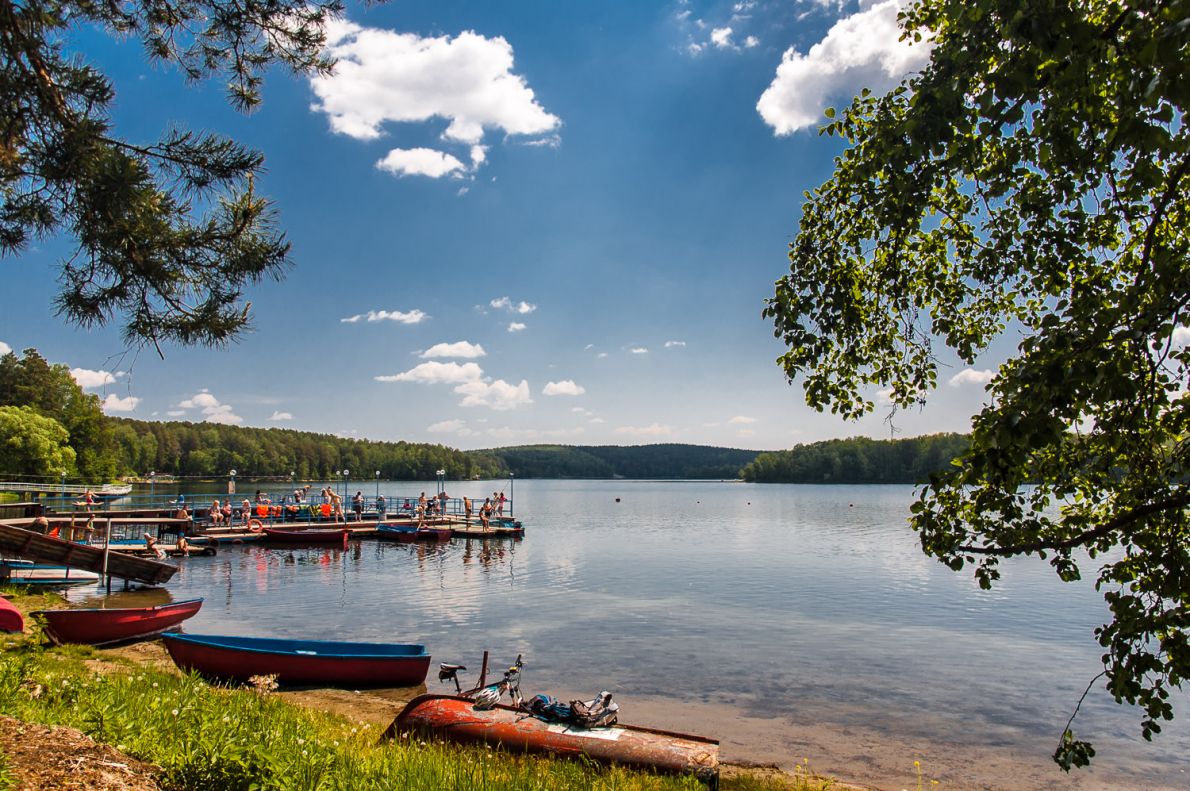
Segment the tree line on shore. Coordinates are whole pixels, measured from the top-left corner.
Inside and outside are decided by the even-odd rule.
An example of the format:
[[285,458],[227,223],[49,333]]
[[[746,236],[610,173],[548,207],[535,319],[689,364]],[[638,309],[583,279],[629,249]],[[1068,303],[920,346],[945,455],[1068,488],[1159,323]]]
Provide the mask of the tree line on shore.
[[211,423],[145,421],[104,416],[98,396],[84,392],[65,365],[48,363],[34,348],[19,355],[7,353],[0,360],[0,475],[58,479],[64,472],[69,479],[97,483],[125,476],[168,475],[190,477],[223,477],[235,468],[243,476],[331,480],[346,468],[357,478],[371,478],[377,471],[386,480],[427,480],[443,469],[449,479],[496,478],[513,474],[521,478],[743,479],[755,482],[832,483],[917,483],[945,467],[967,447],[965,436],[944,434],[890,441],[855,438],[802,445],[786,451],[769,452],[673,443],[638,446],[585,446],[537,445],[464,451],[436,444],[376,441],[276,428],[257,428]]

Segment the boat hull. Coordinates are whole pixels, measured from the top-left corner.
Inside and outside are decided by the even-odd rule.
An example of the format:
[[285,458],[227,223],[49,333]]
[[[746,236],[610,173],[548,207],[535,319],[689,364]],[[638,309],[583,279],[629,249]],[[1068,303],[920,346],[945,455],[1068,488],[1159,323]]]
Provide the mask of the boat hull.
[[345,543],[350,531],[343,529],[330,530],[322,529],[294,530],[286,530],[270,528],[263,528],[263,533],[266,539],[271,542],[290,543],[307,543],[340,544]]
[[452,536],[451,528],[428,527],[419,529],[414,526],[379,524],[377,528],[377,536],[394,539],[400,541],[415,541],[419,540],[438,541],[449,540]]
[[97,583],[100,578],[98,573],[67,566],[47,564],[38,564],[22,560],[6,560],[0,563],[0,580],[14,585],[33,585],[55,587]]
[[21,612],[6,599],[0,598],[0,631],[13,632],[13,633],[22,632],[24,628],[24,618]]
[[292,640],[166,633],[161,637],[175,664],[183,670],[192,670],[206,677],[221,680],[247,681],[254,676],[276,675],[278,683],[297,686],[376,687],[405,687],[423,684],[431,661],[421,644],[382,644]]
[[402,734],[433,735],[455,743],[499,745],[509,753],[537,753],[569,758],[585,758],[599,762],[671,774],[690,774],[713,787],[717,786],[719,741],[696,736],[626,725],[587,729],[542,721],[521,710],[502,705],[482,710],[476,709],[472,700],[460,696],[427,694],[412,699],[381,738],[389,739]]
[[196,614],[202,606],[202,598],[149,607],[135,608],[47,610],[35,612],[46,620],[45,633],[55,644],[73,643],[99,645],[129,641],[155,635],[172,628]]

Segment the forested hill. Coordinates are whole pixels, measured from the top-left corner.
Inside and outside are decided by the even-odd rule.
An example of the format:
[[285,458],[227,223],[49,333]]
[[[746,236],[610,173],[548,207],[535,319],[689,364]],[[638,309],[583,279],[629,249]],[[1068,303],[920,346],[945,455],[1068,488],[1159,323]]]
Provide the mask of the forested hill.
[[749,482],[825,483],[923,483],[932,473],[945,469],[955,457],[966,451],[969,441],[968,436],[951,433],[941,433],[897,440],[874,440],[862,437],[826,441],[798,446],[790,450],[761,453],[742,470],[742,477]]
[[680,444],[656,444],[641,446],[581,446],[543,445],[508,447],[471,451],[481,457],[498,459],[519,478],[607,478],[738,479],[741,468],[757,457],[758,451]]

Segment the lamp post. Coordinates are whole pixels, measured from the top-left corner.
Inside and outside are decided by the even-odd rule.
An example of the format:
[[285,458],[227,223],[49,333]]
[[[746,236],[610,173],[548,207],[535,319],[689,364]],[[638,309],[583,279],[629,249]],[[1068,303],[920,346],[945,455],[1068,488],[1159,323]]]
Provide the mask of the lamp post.
[[514,515],[515,504],[514,489],[515,473],[510,472],[510,481],[509,504],[509,514],[510,520]]
[[343,498],[345,502],[348,498],[348,482],[349,470],[347,469],[342,470],[343,482],[342,481],[343,489]]
[[440,493],[445,490],[445,478],[446,472],[443,468],[436,471],[436,478],[437,492]]
[[65,470],[60,471],[61,479],[61,498],[63,507],[65,507],[66,499],[66,493],[65,489],[66,483],[66,476],[67,474]]
[[376,485],[376,499],[379,500],[379,491],[380,471],[376,469],[375,473]]
[[228,492],[229,495],[233,495],[236,493],[235,484],[235,477],[237,472],[234,468],[229,471]]
[[151,471],[149,474],[150,482],[150,502],[153,503],[155,502],[155,471]]

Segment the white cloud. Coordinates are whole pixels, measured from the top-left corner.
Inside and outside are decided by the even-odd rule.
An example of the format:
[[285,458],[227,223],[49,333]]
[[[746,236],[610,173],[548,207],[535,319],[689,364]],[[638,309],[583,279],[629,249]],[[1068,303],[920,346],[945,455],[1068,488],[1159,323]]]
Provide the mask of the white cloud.
[[508,333],[513,333],[520,332],[526,329],[527,325],[521,322],[510,322],[507,328]]
[[1190,345],[1190,327],[1180,326],[1174,329],[1171,338],[1171,346],[1178,348]]
[[293,415],[289,412],[275,411],[268,419],[268,421],[287,421],[293,419]]
[[473,433],[466,425],[463,420],[455,419],[437,422],[427,427],[426,431],[430,433],[437,433],[456,434],[466,436]]
[[523,315],[531,313],[536,310],[537,305],[521,301],[515,304],[507,295],[490,301],[490,306],[495,309],[502,309]]
[[627,426],[618,427],[614,430],[616,434],[628,435],[638,437],[661,437],[673,435],[674,431],[670,426],[654,423],[650,425],[641,427]]
[[502,380],[487,382],[475,380],[458,385],[453,391],[464,396],[459,406],[468,407],[485,406],[498,411],[513,409],[520,405],[533,403],[531,397],[527,381],[523,380],[516,386]]
[[729,26],[727,27],[717,28],[713,29],[710,38],[712,44],[718,48],[731,48],[733,45],[732,39],[733,29]]
[[899,40],[901,30],[896,22],[901,0],[885,0],[870,5],[853,15],[839,20],[828,32],[823,40],[813,45],[805,56],[792,47],[785,52],[772,82],[759,99],[757,109],[764,121],[774,128],[777,135],[786,135],[818,123],[829,100],[837,99],[848,100],[865,86],[878,94],[892,88],[907,74],[923,67],[928,61],[931,46],[928,41],[914,45]]
[[751,424],[756,422],[756,418],[745,416],[733,416],[728,422],[730,424]]
[[70,371],[71,376],[79,386],[84,389],[91,389],[100,387],[114,383],[121,373],[114,374],[110,372],[101,370],[92,370],[80,368],[72,368]]
[[686,347],[686,342],[678,340],[670,340],[665,342],[664,347],[668,349],[669,348],[679,348]]
[[[182,410],[199,409],[206,422],[225,424],[239,424],[243,422],[243,418],[235,414],[231,405],[222,403],[208,391],[204,389],[194,396],[181,402],[176,406]],[[173,416],[173,412],[168,413]]]
[[[423,37],[415,34],[361,26],[341,19],[328,24],[327,53],[338,61],[331,74],[312,77],[311,84],[317,99],[312,109],[328,114],[333,131],[364,141],[381,137],[385,123],[421,123],[443,118],[449,122],[441,137],[446,141],[466,145],[474,169],[484,161],[487,152],[482,143],[486,130],[499,130],[509,136],[539,136],[558,130],[562,122],[543,108],[524,78],[514,73],[513,47],[502,37],[489,38],[469,30],[454,36]],[[428,149],[420,149],[440,156],[436,164],[426,153],[414,161],[402,158],[409,150],[395,149],[379,165],[392,172],[430,174],[429,169],[442,169],[456,162],[459,169],[465,168],[458,158]]]
[[462,364],[453,362],[443,363],[432,361],[420,364],[407,371],[394,375],[374,376],[375,380],[381,382],[412,382],[424,384],[457,384],[462,382],[477,381],[482,377],[483,371],[477,363],[466,363]]
[[450,154],[433,149],[420,147],[412,149],[394,149],[376,163],[376,167],[397,176],[419,175],[437,178],[452,174],[458,175],[466,171],[466,166],[457,158]]
[[555,396],[564,395],[575,396],[585,394],[585,389],[571,380],[562,380],[557,382],[548,382],[542,390],[542,394],[546,396]]
[[12,351],[11,347],[6,343],[0,340],[0,356],[6,355]]
[[482,357],[487,354],[480,344],[472,344],[466,341],[460,341],[453,343],[438,343],[423,352],[419,355],[422,359],[447,357],[471,359]]
[[750,35],[745,38],[744,43],[744,48],[753,48],[759,45],[759,39],[754,35]]
[[364,314],[359,314],[339,320],[343,323],[356,323],[362,320],[369,322],[390,321],[406,324],[417,324],[430,317],[418,308],[408,312],[380,310],[371,310]]
[[743,437],[750,437],[755,435],[755,431],[751,429],[740,429],[737,433],[738,436]]
[[953,387],[959,387],[964,385],[975,384],[984,385],[991,381],[995,374],[990,370],[979,370],[967,368],[951,377],[947,384]]
[[592,424],[603,424],[607,421],[602,418],[596,417],[592,417],[588,422]]
[[169,410],[166,412],[167,416],[174,417],[180,417],[186,414],[186,410],[182,409],[178,409],[176,410]]
[[630,349],[631,354],[647,354],[649,350],[645,347],[635,347]]
[[596,355],[597,360],[598,359],[602,359],[608,357],[608,352],[601,352]]
[[114,394],[108,394],[101,404],[102,408],[105,412],[133,412],[142,399],[134,396],[129,396],[122,398],[118,397]]

